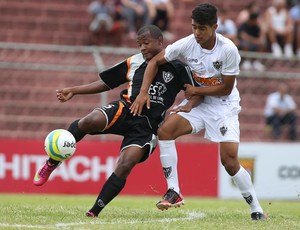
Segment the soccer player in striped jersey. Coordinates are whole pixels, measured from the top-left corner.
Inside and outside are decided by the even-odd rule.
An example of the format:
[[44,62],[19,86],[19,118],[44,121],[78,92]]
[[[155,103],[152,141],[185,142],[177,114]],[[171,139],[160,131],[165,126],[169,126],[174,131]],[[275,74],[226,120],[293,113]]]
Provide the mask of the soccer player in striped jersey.
[[[91,113],[80,119],[73,122],[68,129],[73,135],[78,143],[87,134],[93,135],[98,134],[113,134],[120,135],[124,137],[121,145],[120,156],[114,171],[103,186],[93,206],[85,215],[89,217],[96,217],[107,204],[121,192],[125,185],[126,179],[135,165],[145,161],[155,149],[157,142],[157,131],[159,124],[163,121],[166,111],[172,106],[178,93],[183,90],[185,84],[193,84],[193,81],[190,69],[180,61],[176,60],[160,66],[153,81],[148,92],[151,102],[151,109],[146,109],[141,112],[140,116],[133,116],[129,109],[138,94],[140,90],[144,75],[145,70],[149,61],[157,54],[163,50],[163,37],[159,28],[153,25],[148,25],[140,29],[137,34],[137,42],[140,48],[140,53],[132,56],[99,74],[100,79],[90,84],[65,88],[57,91],[57,97],[60,102],[65,102],[69,100],[74,96],[80,94],[92,94],[99,93],[113,89],[127,82],[128,88],[122,91],[120,95],[120,99],[94,109]],[[36,172],[33,182],[35,185],[40,186],[46,182],[53,171],[61,162],[49,158],[41,168]],[[203,96],[197,96],[192,98],[183,110],[189,111],[203,100]]]

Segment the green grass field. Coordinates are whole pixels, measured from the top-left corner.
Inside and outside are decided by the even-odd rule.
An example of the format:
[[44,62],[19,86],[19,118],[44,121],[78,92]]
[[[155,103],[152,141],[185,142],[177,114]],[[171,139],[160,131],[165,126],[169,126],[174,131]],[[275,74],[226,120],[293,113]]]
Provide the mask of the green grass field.
[[300,201],[261,201],[262,206],[269,217],[269,221],[251,221],[247,204],[242,200],[223,200],[185,197],[186,204],[179,208],[172,208],[166,211],[160,211],[154,205],[158,201],[159,197],[128,196],[120,196],[116,198],[101,212],[98,218],[88,218],[84,216],[85,212],[89,209],[97,196],[77,196],[31,195],[22,195],[0,194],[0,229],[111,229],[156,229],[202,229],[207,230],[211,229],[216,230],[220,229],[224,230],[243,229],[270,229],[275,230],[296,229],[300,229]]

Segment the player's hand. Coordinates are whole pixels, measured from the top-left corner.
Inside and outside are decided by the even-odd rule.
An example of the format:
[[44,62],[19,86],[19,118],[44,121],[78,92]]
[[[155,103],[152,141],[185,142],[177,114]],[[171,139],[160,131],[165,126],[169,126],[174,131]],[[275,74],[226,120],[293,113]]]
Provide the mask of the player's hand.
[[57,99],[62,103],[67,101],[71,99],[74,95],[71,91],[66,88],[60,90],[56,90]]
[[187,113],[191,111],[192,110],[192,106],[187,103],[188,104],[186,104],[182,106],[176,106],[171,109],[170,112],[178,113],[179,112],[185,112]]
[[150,98],[148,94],[140,92],[136,98],[135,100],[130,107],[131,113],[133,113],[134,117],[136,115],[141,115],[142,110],[144,105],[146,104],[147,108],[150,109]]
[[189,100],[194,94],[195,96],[194,90],[195,86],[194,88],[193,86],[189,84],[186,84],[184,85],[185,89],[185,95],[186,99],[188,99]]

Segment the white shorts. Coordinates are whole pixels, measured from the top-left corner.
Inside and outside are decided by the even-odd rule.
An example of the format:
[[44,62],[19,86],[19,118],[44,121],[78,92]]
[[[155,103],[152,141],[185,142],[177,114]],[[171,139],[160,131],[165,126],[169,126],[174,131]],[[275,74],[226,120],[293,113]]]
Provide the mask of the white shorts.
[[[200,105],[194,108],[188,113],[181,112],[176,113],[189,121],[192,127],[192,133],[197,133],[204,129],[206,130],[204,136],[205,138],[214,142],[235,142],[239,143],[240,139],[240,133],[238,115],[241,109],[239,104],[234,105],[230,104],[221,104],[201,103]],[[186,99],[181,102],[179,106],[181,106],[187,103]]]

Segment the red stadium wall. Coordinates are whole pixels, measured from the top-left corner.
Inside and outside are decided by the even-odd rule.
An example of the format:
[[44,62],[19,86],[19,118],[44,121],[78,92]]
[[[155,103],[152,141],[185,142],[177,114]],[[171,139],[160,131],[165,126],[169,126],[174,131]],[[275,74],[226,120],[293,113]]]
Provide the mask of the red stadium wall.
[[[51,179],[43,187],[37,187],[33,185],[32,180],[35,172],[43,163],[47,157],[43,148],[43,141],[29,140],[22,140],[0,139],[0,193],[46,193],[69,194],[97,194],[102,186],[113,171],[117,159],[119,155],[119,142],[99,142],[95,141],[91,142],[83,141],[77,145],[77,150],[74,156],[65,162],[51,175]],[[177,147],[179,155],[179,173],[182,193],[185,195],[216,197],[218,192],[218,145],[214,144],[208,144],[178,143]],[[158,148],[157,148],[150,158],[145,162],[136,166],[127,180],[127,184],[121,194],[136,195],[162,195],[166,190],[166,184],[160,164]]]

